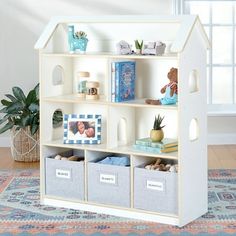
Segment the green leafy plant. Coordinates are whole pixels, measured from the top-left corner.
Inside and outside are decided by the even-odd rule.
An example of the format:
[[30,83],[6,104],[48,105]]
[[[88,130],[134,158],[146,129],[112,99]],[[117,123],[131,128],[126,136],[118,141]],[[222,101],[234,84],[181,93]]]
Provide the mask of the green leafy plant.
[[34,135],[39,128],[39,84],[37,84],[35,88],[30,91],[26,97],[24,93],[21,88],[17,87],[12,88],[13,95],[9,94],[4,95],[9,99],[1,99],[1,103],[4,107],[0,111],[0,113],[4,113],[3,117],[0,120],[0,125],[4,125],[0,129],[0,134],[8,130],[13,128],[13,126],[16,126],[16,130],[29,126],[31,134]]
[[53,128],[56,128],[61,126],[63,122],[63,114],[61,110],[56,110],[53,115]]
[[143,46],[143,39],[139,44],[139,41],[137,40],[135,40],[135,45],[136,49],[140,49],[141,50]]
[[164,118],[165,117],[161,117],[158,113],[158,117],[155,116],[154,125],[153,126],[153,130],[161,130],[164,126],[165,128],[165,125],[161,126],[162,122]]
[[79,39],[83,38],[87,38],[87,34],[83,31],[79,31],[75,33],[75,37]]

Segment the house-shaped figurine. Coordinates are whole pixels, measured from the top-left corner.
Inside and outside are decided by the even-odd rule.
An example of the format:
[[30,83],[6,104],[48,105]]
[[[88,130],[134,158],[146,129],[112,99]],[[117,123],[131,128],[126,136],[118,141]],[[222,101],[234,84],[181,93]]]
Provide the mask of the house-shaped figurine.
[[[132,218],[182,226],[194,220],[207,212],[207,140],[206,89],[206,52],[210,45],[198,16],[189,15],[177,16],[108,16],[54,17],[49,23],[34,47],[39,50],[40,104],[41,163],[41,202],[45,204],[78,209]],[[117,77],[113,77],[112,64],[121,61],[134,61],[136,66],[135,77],[135,99],[127,102],[112,102],[112,90]],[[178,145],[178,151],[165,153],[159,152],[142,151],[133,148],[133,144],[138,139],[147,137],[152,127],[154,118],[159,114],[164,117],[164,128],[165,138],[177,139]],[[176,105],[151,105],[145,104],[145,98],[159,98],[163,96],[160,92],[161,87],[168,83],[167,73],[172,66],[178,68],[178,101]],[[101,115],[101,127],[99,128],[101,144],[72,144],[63,142],[64,136],[76,141],[85,139],[90,137],[80,136],[69,127],[80,122],[91,122],[97,128],[96,119],[91,119],[97,115]],[[142,40],[146,43],[160,41],[166,44],[165,52],[161,55],[138,55],[134,53],[123,55],[117,53],[116,48],[117,43],[124,39],[130,46],[131,50],[135,51],[134,44],[135,39]],[[83,80],[99,82],[99,100],[88,100],[77,96],[77,88]],[[86,51],[75,52],[71,47],[70,43],[76,31],[84,31],[87,35],[87,46]],[[156,161],[159,157],[164,162],[175,166],[175,172],[167,172],[144,169],[145,165]],[[109,156],[129,158],[130,165],[124,166],[96,163],[100,160]],[[56,110],[66,115],[75,114],[67,117],[77,117],[70,120],[66,119],[61,127],[54,127],[52,122]],[[85,157],[83,162],[61,160],[57,155],[67,157],[75,155]],[[126,124],[121,135],[118,128],[121,120]],[[81,74],[90,75],[85,78],[80,78]]]

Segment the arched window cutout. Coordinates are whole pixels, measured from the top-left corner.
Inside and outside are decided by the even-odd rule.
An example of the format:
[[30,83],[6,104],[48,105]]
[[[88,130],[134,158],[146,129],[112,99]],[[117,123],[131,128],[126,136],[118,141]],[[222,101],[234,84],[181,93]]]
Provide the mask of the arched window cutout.
[[192,93],[197,92],[199,89],[199,76],[197,70],[192,70],[189,75],[189,92]]
[[199,127],[198,120],[195,118],[190,121],[189,130],[189,139],[190,141],[194,141],[198,139],[199,137]]
[[62,66],[58,65],[53,69],[52,78],[52,82],[54,86],[58,85],[62,85],[64,82],[64,70]]
[[127,123],[126,119],[122,117],[122,119],[121,117],[118,123],[117,130],[117,135],[118,145],[123,145],[127,144]]
[[63,123],[63,113],[61,109],[58,109],[54,111],[52,118],[52,125],[54,129],[60,127],[62,127]]

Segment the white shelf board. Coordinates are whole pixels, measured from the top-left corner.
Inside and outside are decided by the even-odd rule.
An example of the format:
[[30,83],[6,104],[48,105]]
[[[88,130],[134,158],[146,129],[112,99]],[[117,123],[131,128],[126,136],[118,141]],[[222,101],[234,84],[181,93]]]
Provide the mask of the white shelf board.
[[165,54],[156,56],[154,55],[138,55],[134,54],[126,55],[117,54],[114,52],[87,52],[84,54],[75,53],[63,52],[59,52],[55,53],[44,53],[40,54],[43,56],[50,57],[71,57],[82,58],[93,57],[104,58],[131,59],[146,59],[151,60],[149,59],[162,60],[176,60],[178,59],[178,55],[177,53]]
[[159,154],[155,153],[147,152],[139,150],[134,149],[132,144],[114,147],[108,147],[107,144],[96,144],[92,145],[88,144],[64,144],[62,139],[57,139],[59,140],[55,140],[46,142],[42,142],[42,145],[45,146],[58,147],[74,149],[85,150],[98,151],[102,151],[118,153],[132,155],[140,155],[150,157],[160,157],[166,159],[171,159],[178,160],[178,152],[162,153]]
[[208,111],[207,113],[208,117],[236,117],[236,110],[225,110],[221,111]]
[[174,225],[178,225],[179,223],[178,217],[175,215],[171,215],[158,213],[148,212],[137,209],[130,208],[128,209],[126,208],[116,207],[112,205],[107,206],[107,205],[100,204],[94,203],[83,202],[71,201],[73,200],[68,201],[64,199],[60,199],[57,197],[55,198],[50,196],[50,197],[45,195],[41,200],[41,204],[49,205],[58,207],[62,206],[68,208],[81,210],[93,212],[118,216],[127,218],[128,217],[139,220],[142,220],[155,222]]
[[59,103],[79,103],[88,104],[101,105],[118,106],[122,106],[136,107],[162,109],[173,110],[177,110],[179,106],[175,105],[155,105],[145,104],[145,100],[146,98],[132,100],[124,102],[111,102],[107,101],[103,98],[96,100],[90,100],[82,99],[73,94],[69,94],[69,95],[56,96],[52,97],[46,97],[42,98],[42,101],[46,102]]

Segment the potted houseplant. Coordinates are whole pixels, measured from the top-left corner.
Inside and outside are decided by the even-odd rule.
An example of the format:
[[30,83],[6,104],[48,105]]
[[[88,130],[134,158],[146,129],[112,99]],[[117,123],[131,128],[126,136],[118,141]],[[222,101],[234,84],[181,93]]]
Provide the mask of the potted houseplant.
[[2,99],[0,103],[4,106],[0,111],[0,113],[4,113],[3,117],[0,120],[0,134],[6,132],[7,130],[11,130],[11,150],[14,160],[19,161],[30,162],[39,161],[39,83],[37,86],[29,92],[26,97],[24,93],[21,88],[17,87],[12,88],[13,95],[9,94],[6,94],[7,99]]
[[137,40],[135,40],[136,54],[142,54],[143,43],[143,39],[139,44],[139,41]]
[[86,50],[88,41],[87,36],[87,34],[83,31],[79,31],[75,33],[75,37],[78,41],[78,45],[79,45],[80,52],[84,53]]
[[87,34],[83,31],[79,31],[75,33],[74,30],[74,25],[69,25],[68,28],[68,40],[69,44],[70,52],[73,53],[76,51],[79,51],[81,53],[85,53],[86,51],[88,41]]
[[164,133],[162,129],[165,125],[161,125],[164,118],[165,117],[161,117],[158,113],[158,117],[155,116],[155,118],[153,128],[150,132],[150,137],[153,143],[154,142],[160,142],[164,137]]

